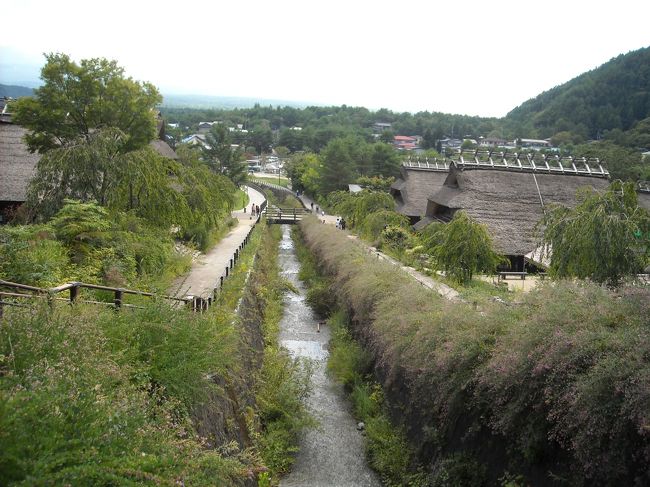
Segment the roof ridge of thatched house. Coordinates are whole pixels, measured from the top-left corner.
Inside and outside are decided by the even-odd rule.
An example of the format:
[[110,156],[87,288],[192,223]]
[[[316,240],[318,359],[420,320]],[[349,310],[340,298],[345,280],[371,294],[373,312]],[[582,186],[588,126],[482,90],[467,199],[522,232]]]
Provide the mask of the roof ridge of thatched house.
[[[401,168],[401,177],[391,187],[398,211],[412,218],[415,213],[420,215],[414,226],[419,229],[434,221],[448,222],[457,211],[464,210],[472,219],[487,226],[497,250],[523,265],[523,257],[536,249],[540,243],[536,228],[543,215],[544,208],[551,204],[575,205],[577,189],[586,186],[602,192],[609,184],[609,174],[597,160],[553,158],[541,158],[508,156],[501,158],[486,158],[475,153],[470,157],[463,155],[457,158],[425,164],[407,160]],[[443,162],[448,164],[448,170],[443,170]]]

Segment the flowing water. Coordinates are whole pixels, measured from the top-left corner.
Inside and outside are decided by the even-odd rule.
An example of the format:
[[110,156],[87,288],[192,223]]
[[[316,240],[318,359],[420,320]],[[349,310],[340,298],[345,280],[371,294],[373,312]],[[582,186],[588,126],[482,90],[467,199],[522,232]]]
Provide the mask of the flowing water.
[[292,472],[281,481],[280,487],[368,487],[381,485],[375,473],[367,466],[364,455],[364,437],[356,428],[356,423],[344,398],[342,387],[331,380],[326,374],[326,365],[330,332],[326,325],[317,330],[318,319],[305,300],[305,288],[298,278],[300,266],[295,253],[289,226],[283,225],[283,238],[280,244],[279,261],[283,276],[295,286],[299,293],[286,295],[284,315],[280,325],[280,342],[293,356],[309,358],[314,361],[314,372],[312,378],[312,392],[307,401],[307,406],[320,425],[304,433]]

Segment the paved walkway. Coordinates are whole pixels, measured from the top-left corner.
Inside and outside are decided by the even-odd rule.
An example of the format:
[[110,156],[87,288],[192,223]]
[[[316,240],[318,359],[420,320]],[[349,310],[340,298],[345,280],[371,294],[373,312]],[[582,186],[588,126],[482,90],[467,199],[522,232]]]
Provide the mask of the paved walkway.
[[225,274],[225,270],[236,251],[242,243],[258,219],[251,217],[250,210],[252,204],[261,205],[265,199],[263,194],[249,187],[246,187],[250,200],[246,209],[239,209],[232,212],[232,216],[237,219],[237,223],[222,240],[205,254],[201,254],[193,263],[189,273],[176,279],[169,292],[173,295],[180,296],[197,296],[206,298],[211,297],[215,288],[218,284],[221,276]]

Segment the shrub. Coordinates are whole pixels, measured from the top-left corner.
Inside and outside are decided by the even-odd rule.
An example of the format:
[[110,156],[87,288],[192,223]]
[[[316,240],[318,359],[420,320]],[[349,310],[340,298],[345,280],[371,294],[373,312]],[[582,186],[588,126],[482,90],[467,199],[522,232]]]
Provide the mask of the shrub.
[[379,238],[385,228],[389,226],[402,228],[406,229],[409,225],[409,221],[407,217],[391,210],[381,210],[367,215],[362,224],[362,231],[365,236],[371,239],[375,240]]
[[69,271],[70,263],[65,246],[60,242],[56,241],[49,226],[33,226],[5,227],[0,228],[0,253],[2,257],[0,261],[0,278],[14,282],[37,286],[46,287],[60,284],[65,278]]

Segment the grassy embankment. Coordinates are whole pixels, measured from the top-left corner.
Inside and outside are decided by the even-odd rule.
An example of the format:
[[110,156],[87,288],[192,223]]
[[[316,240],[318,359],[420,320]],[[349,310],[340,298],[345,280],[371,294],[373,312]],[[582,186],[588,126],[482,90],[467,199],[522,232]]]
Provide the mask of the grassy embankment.
[[[335,328],[330,367],[351,391],[357,414],[368,421],[368,447],[370,462],[390,485],[596,485],[642,485],[649,482],[650,446],[650,356],[649,290],[628,288],[616,293],[591,284],[562,282],[546,285],[526,296],[517,307],[484,302],[476,310],[469,304],[447,302],[387,264],[370,259],[358,245],[332,229],[311,219],[301,224],[305,242],[326,279],[316,277],[309,298],[324,310],[342,309],[329,320]],[[390,427],[382,418],[386,411],[397,427]],[[404,431],[413,456],[400,438],[400,428]]]
[[[300,402],[305,382],[298,366],[273,346],[273,331],[281,313],[283,285],[278,275],[274,256],[277,251],[277,236],[260,226],[220,295],[217,305],[202,315],[173,309],[158,301],[141,310],[117,312],[107,309],[82,305],[35,309],[9,308],[0,326],[0,485],[136,485],[255,485],[258,471],[271,478],[287,467],[298,428],[307,420]],[[247,290],[241,291],[258,247],[259,251]],[[234,307],[241,300],[238,318]]]
[[289,189],[290,184],[290,180],[285,177],[263,177],[252,175],[250,177],[252,181],[258,180],[264,182],[281,186]]
[[234,196],[233,210],[240,210],[243,208],[248,206],[250,199],[247,193],[241,190],[242,189],[237,189]]

